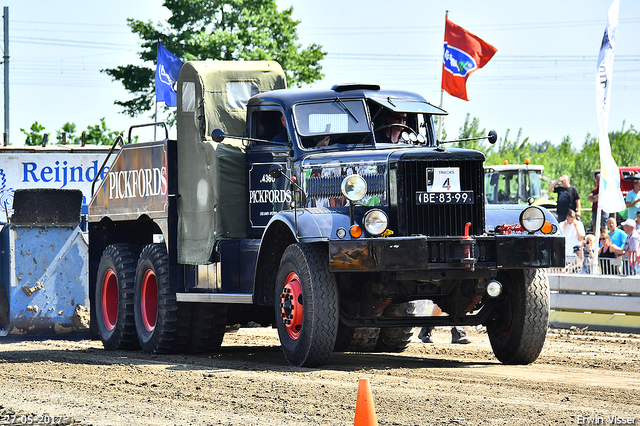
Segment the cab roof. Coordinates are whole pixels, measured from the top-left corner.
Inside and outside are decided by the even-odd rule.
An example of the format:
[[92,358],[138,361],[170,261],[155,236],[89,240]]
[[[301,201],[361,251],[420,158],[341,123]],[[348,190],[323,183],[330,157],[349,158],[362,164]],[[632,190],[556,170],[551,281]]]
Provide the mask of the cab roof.
[[494,165],[490,166],[486,165],[484,166],[485,170],[489,169],[496,172],[501,172],[521,170],[544,171],[544,166],[540,165],[526,165],[511,164],[507,165]]
[[[414,92],[394,90],[384,90],[375,85],[359,84],[334,85],[331,89],[283,89],[270,91],[253,96],[248,103],[249,107],[255,106],[272,105],[279,106],[285,110],[289,110],[293,105],[306,102],[335,100],[338,96],[341,99],[370,99],[390,109],[402,112],[422,112],[439,115],[447,115],[445,111],[428,103],[424,97]],[[399,101],[410,101],[411,103]]]

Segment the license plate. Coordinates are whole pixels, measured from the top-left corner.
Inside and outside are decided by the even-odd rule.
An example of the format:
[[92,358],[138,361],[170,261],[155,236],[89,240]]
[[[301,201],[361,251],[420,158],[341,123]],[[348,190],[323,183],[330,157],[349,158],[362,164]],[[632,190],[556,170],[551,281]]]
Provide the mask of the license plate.
[[422,191],[420,192],[416,192],[416,205],[425,205],[458,204],[473,204],[473,191],[443,192],[426,192]]

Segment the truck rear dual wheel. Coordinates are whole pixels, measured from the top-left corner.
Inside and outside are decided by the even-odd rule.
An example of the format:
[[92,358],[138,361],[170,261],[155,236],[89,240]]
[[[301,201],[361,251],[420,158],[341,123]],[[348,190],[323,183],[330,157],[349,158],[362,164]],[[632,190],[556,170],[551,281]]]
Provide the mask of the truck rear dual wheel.
[[191,309],[191,325],[187,345],[187,351],[190,353],[203,353],[215,351],[219,349],[223,341],[226,328],[227,310],[227,306],[223,304],[203,303],[194,303]]
[[381,329],[377,327],[348,327],[340,323],[338,330],[337,338],[334,350],[337,352],[373,352],[377,344]]
[[[408,348],[413,334],[413,327],[399,327],[391,328],[387,327],[381,329],[375,349],[376,352],[402,352]],[[393,304],[386,307],[383,313],[383,317],[407,317],[414,316],[415,310],[415,305],[412,301],[407,303]]]
[[286,249],[281,260],[276,280],[275,293],[275,319],[282,348],[285,356],[291,365],[310,367],[322,366],[328,362],[333,352],[338,328],[338,296],[335,276],[329,271],[328,254],[326,246],[319,244],[293,244]]
[[169,280],[169,261],[165,245],[161,243],[147,245],[141,252],[136,269],[134,302],[135,326],[141,348],[146,352],[152,354],[169,353],[184,351],[187,342],[191,321],[191,314],[190,305],[177,302],[175,291],[171,288]]
[[545,342],[549,318],[550,300],[548,280],[545,270],[539,269],[525,269],[523,270],[508,270],[500,272],[497,279],[503,284],[503,292],[492,312],[492,318],[486,323],[488,336],[495,355],[503,364],[522,365],[532,363],[538,358]]
[[134,317],[134,283],[139,250],[137,246],[124,243],[109,245],[104,251],[99,263],[94,300],[99,335],[106,350],[131,349],[139,348]]

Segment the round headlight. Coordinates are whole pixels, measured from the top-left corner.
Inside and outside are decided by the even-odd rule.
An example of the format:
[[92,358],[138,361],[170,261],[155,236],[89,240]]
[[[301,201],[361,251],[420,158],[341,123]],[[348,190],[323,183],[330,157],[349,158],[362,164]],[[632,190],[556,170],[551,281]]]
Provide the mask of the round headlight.
[[525,209],[521,212],[519,220],[522,227],[527,231],[531,233],[537,232],[544,226],[545,222],[545,216],[543,211],[539,207],[531,206]]
[[492,298],[495,298],[499,296],[502,292],[502,284],[496,280],[492,280],[487,283],[486,290],[488,296]]
[[386,214],[382,210],[378,209],[372,209],[367,212],[364,216],[363,221],[363,225],[365,229],[370,235],[375,236],[379,236],[387,230],[388,222],[388,218]]
[[342,181],[341,187],[341,191],[344,196],[348,199],[353,202],[358,201],[363,198],[366,194],[367,186],[366,182],[362,176],[356,174],[348,176]]

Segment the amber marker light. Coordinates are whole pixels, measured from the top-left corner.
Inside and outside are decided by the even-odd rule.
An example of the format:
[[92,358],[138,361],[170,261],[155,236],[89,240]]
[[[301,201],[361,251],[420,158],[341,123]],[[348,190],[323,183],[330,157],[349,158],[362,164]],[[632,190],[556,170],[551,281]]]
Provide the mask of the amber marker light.
[[525,158],[524,162],[526,165],[530,164],[530,162],[529,158]]
[[508,163],[509,165],[508,160],[505,159],[503,162],[503,165],[508,165]]
[[350,234],[352,238],[358,238],[362,236],[362,228],[358,225],[352,225],[349,231]]
[[553,226],[549,221],[545,221],[545,222],[542,228],[541,227],[541,232],[545,234],[549,234],[553,232]]

